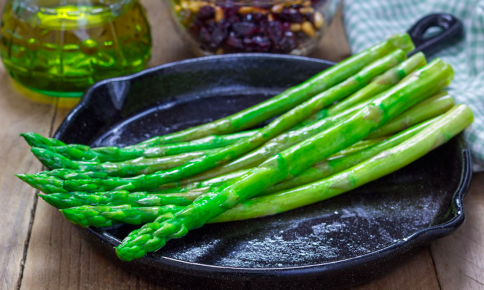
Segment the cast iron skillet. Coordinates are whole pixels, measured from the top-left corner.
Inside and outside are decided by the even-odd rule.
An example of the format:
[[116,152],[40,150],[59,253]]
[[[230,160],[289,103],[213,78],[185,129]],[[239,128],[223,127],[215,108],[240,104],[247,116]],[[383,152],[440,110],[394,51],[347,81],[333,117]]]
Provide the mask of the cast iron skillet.
[[[252,220],[204,226],[181,239],[170,241],[161,251],[132,262],[122,262],[115,256],[113,247],[136,227],[125,225],[108,228],[89,228],[80,230],[84,237],[116,263],[130,271],[170,287],[190,289],[337,289],[357,284],[380,275],[409,258],[433,240],[451,233],[464,222],[463,200],[471,179],[470,156],[461,137],[457,137],[418,161],[395,173],[348,193],[326,201],[275,216]],[[167,64],[130,76],[103,81],[89,89],[80,103],[68,116],[54,136],[65,142],[95,145],[128,145],[155,135],[161,135],[226,116],[273,96],[287,88],[303,81],[334,64],[328,61],[294,56],[267,54],[235,54],[194,59]],[[460,35],[463,29],[459,21],[448,15],[439,14],[425,17],[409,31],[419,49],[427,52]],[[440,26],[445,30],[441,35],[424,41],[422,34],[430,26]]]

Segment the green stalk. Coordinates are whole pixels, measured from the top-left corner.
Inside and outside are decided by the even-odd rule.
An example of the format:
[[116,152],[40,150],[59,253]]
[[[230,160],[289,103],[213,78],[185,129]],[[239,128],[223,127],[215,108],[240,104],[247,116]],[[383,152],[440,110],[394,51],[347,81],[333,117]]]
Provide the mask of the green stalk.
[[68,220],[75,224],[85,227],[91,225],[101,227],[111,226],[117,224],[116,220],[121,218],[128,223],[135,224],[142,224],[147,222],[153,215],[162,216],[168,214],[168,216],[175,212],[180,211],[183,207],[169,205],[160,207],[155,207],[133,208],[129,205],[122,205],[118,206],[83,206],[70,209],[62,209],[61,211]]
[[190,152],[166,157],[154,158],[146,158],[142,157],[131,160],[119,162],[106,162],[102,163],[95,161],[73,161],[62,155],[43,148],[33,147],[32,146],[31,151],[48,169],[58,169],[63,168],[81,171],[96,171],[102,173],[107,176],[120,176],[125,177],[134,176],[142,174],[150,174],[160,170],[166,170],[186,163],[194,159],[199,158],[207,154],[207,151]]
[[368,136],[368,138],[379,138],[379,137],[391,135],[402,130],[446,112],[454,106],[454,99],[445,91],[443,91],[430,98],[423,101],[389,122]]
[[179,238],[187,234],[189,230],[203,226],[208,220],[212,219],[240,203],[245,201],[261,192],[268,187],[288,178],[296,176],[319,161],[323,160],[362,139],[389,120],[430,95],[448,83],[453,76],[452,68],[446,63],[437,59],[385,93],[378,99],[343,122],[296,145],[281,152],[245,174],[232,184],[222,186],[199,198],[182,210],[172,215],[157,219],[130,233],[116,249],[116,253],[120,259],[129,261],[143,256],[148,252],[156,251],[165,245],[167,241],[173,238]]
[[147,192],[142,192],[130,193],[126,191],[110,191],[108,192],[89,193],[83,192],[55,193],[53,194],[39,194],[39,196],[51,205],[57,208],[62,209],[88,205],[96,206],[97,205],[113,206],[124,205],[130,205],[136,207],[158,206],[173,205],[182,206],[190,204],[199,196],[194,190],[192,194],[154,194]]
[[319,181],[296,188],[274,194],[259,197],[243,202],[210,221],[210,223],[240,220],[276,214],[324,200],[349,191],[381,177],[396,171],[418,159],[439,146],[445,143],[472,123],[473,119],[472,111],[466,105],[457,105],[442,117],[413,137],[397,146],[384,151],[372,158],[351,168]]
[[[361,88],[372,79],[383,72],[399,63],[406,56],[402,50],[397,50],[389,55],[369,65],[355,75],[341,83],[305,102],[279,117],[263,128],[254,136],[223,148],[214,150],[202,157],[194,160],[183,165],[167,170],[159,171],[153,174],[147,175],[142,175],[131,178],[118,178],[114,177],[105,179],[100,179],[73,181],[52,180],[49,184],[61,187],[55,192],[76,191],[126,190],[133,191],[157,189],[160,186],[167,183],[180,180],[202,172],[233,159],[256,148],[276,136],[303,120],[313,112],[321,109]],[[44,179],[39,183],[49,183],[48,179],[38,176],[30,176],[35,179]]]

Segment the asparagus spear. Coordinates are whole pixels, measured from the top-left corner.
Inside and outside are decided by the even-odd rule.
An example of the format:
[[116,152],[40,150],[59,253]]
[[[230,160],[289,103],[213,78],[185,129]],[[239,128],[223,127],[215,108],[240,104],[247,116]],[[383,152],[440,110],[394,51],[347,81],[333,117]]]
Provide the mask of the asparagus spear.
[[98,227],[102,227],[111,226],[117,223],[116,220],[121,218],[126,221],[132,224],[140,224],[145,223],[154,215],[161,216],[168,215],[168,216],[175,212],[180,211],[184,207],[169,205],[159,207],[155,207],[133,208],[129,205],[121,205],[119,206],[83,206],[70,209],[62,209],[61,211],[68,220],[75,224],[77,224],[85,227],[90,225],[94,225]]
[[239,203],[247,200],[270,186],[287,178],[296,176],[314,164],[362,139],[389,120],[423,99],[429,95],[429,87],[446,85],[453,74],[451,67],[442,61],[437,59],[413,75],[405,81],[391,89],[381,97],[345,121],[294,146],[274,156],[242,176],[234,183],[220,187],[198,199],[184,209],[172,215],[158,218],[154,222],[148,223],[128,235],[116,249],[118,257],[127,261],[144,256],[148,252],[155,251],[164,246],[169,239],[182,237],[187,234],[189,230],[203,226],[207,221],[221,214]]
[[[142,175],[131,178],[115,178],[84,180],[75,181],[71,180],[64,181],[35,175],[23,179],[29,182],[33,179],[43,179],[38,183],[55,185],[59,187],[57,192],[74,191],[126,190],[149,190],[158,188],[160,185],[189,177],[235,158],[257,147],[303,120],[313,112],[319,110],[335,101],[348,95],[362,87],[373,78],[389,68],[398,64],[405,56],[402,50],[397,50],[389,55],[372,63],[355,75],[325,92],[318,95],[277,118],[259,131],[253,136],[223,148],[211,151],[211,153],[180,166],[148,175]],[[25,177],[19,174],[20,179]],[[43,185],[43,189],[48,188]]]
[[31,151],[47,168],[52,169],[64,168],[69,169],[75,169],[83,171],[96,171],[111,176],[133,176],[141,174],[149,174],[161,170],[166,170],[186,163],[194,159],[204,156],[208,152],[206,151],[190,152],[172,156],[156,158],[146,158],[142,157],[131,160],[119,162],[108,162],[102,163],[95,161],[74,161],[62,155],[43,148],[33,147],[32,146]]
[[457,105],[432,124],[413,137],[397,146],[389,149],[366,161],[346,170],[322,180],[303,186],[278,193],[255,198],[235,206],[209,222],[223,222],[265,216],[283,212],[330,198],[356,188],[393,172],[413,162],[439,146],[445,143],[472,123],[473,119],[472,111],[465,105]]
[[392,120],[368,136],[368,138],[376,138],[393,134],[403,129],[407,128],[423,121],[441,114],[447,111],[454,106],[454,99],[445,91],[443,91],[430,98],[423,101],[419,104],[409,109],[408,111]]
[[[61,146],[48,146],[46,145],[39,147],[34,146],[33,148],[40,148],[48,150],[53,153],[60,154],[70,159],[89,162],[85,164],[94,164],[102,162],[118,162],[135,159],[141,157],[145,157],[150,158],[168,156],[177,156],[186,153],[202,152],[202,150],[220,148],[237,142],[243,140],[256,134],[257,130],[245,131],[234,134],[220,136],[214,135],[200,139],[187,142],[178,143],[163,145],[159,145],[145,148],[138,146],[133,146],[122,148],[112,146],[108,147],[91,148],[86,145],[73,144]],[[41,153],[47,151],[38,150],[36,156],[43,159],[48,157],[42,157]],[[31,134],[24,133],[24,139]]]
[[196,192],[194,189],[191,193],[175,194],[155,194],[148,192],[142,192],[130,193],[126,191],[114,191],[94,193],[79,192],[44,194],[39,194],[40,197],[53,206],[60,209],[75,207],[86,205],[103,205],[107,206],[130,205],[137,207],[158,206],[173,205],[182,206],[190,204],[201,195]]
[[58,168],[60,169],[56,169],[48,171],[44,171],[41,173],[47,176],[51,176],[66,180],[71,179],[82,179],[101,178],[105,178],[108,176],[106,173],[95,171],[83,171],[75,170],[64,168]]

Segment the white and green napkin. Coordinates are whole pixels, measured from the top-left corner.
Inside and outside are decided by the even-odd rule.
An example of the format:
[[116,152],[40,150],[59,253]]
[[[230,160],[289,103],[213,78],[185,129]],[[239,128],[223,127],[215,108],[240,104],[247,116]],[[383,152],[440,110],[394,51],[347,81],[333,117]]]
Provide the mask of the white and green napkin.
[[474,171],[484,170],[484,0],[343,0],[343,15],[346,32],[352,53],[356,53],[361,51],[389,35],[408,30],[417,20],[428,14],[443,12],[449,13],[460,19],[464,23],[465,37],[460,41],[456,41],[431,57],[440,57],[449,62],[455,70],[455,78],[448,90],[458,103],[464,103],[470,106],[475,116],[475,122],[465,131],[464,136],[468,146],[474,158]]

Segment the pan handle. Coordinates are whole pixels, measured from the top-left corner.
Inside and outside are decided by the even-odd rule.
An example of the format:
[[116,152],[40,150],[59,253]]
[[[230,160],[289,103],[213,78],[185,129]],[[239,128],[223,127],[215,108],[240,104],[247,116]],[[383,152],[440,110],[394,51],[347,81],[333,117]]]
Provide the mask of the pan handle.
[[[430,14],[422,18],[409,29],[408,32],[414,43],[416,48],[408,55],[412,55],[419,51],[423,52],[428,56],[438,50],[445,46],[453,43],[464,35],[463,25],[461,21],[452,15],[444,13],[438,13],[434,14]],[[424,39],[424,33],[431,27],[439,27],[443,30],[435,35]]]

